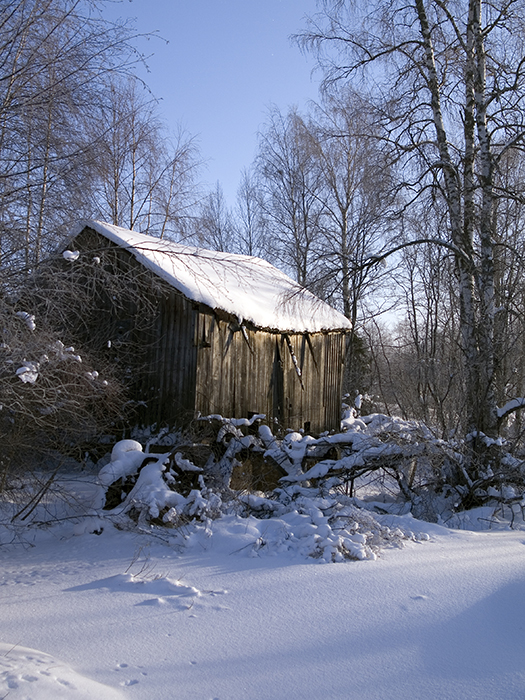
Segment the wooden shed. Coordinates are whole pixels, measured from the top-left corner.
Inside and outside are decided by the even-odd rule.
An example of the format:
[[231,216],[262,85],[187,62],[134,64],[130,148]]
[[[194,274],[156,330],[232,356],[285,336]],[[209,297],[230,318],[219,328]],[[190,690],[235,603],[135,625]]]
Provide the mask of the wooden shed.
[[143,343],[146,354],[143,371],[134,383],[135,399],[145,406],[140,420],[145,424],[179,425],[198,415],[219,414],[226,417],[250,417],[254,414],[265,414],[269,423],[277,423],[284,428],[303,429],[315,433],[339,428],[344,356],[350,322],[340,313],[308,292],[268,262],[254,257],[222,253],[178,244],[96,221],[81,223],[73,234],[63,254],[73,266],[78,255],[100,256],[104,250],[118,249],[119,255],[148,270],[161,281],[162,292],[155,301],[155,319],[148,341]]

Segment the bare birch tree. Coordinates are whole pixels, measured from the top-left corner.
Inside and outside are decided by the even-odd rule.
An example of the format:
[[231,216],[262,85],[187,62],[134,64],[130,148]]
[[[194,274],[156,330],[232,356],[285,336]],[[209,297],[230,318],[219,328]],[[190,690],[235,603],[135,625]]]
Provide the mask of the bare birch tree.
[[188,219],[197,199],[196,178],[199,166],[198,153],[195,140],[181,130],[170,137],[159,117],[156,100],[133,77],[111,81],[107,88],[105,102],[101,105],[98,120],[88,119],[87,135],[93,155],[91,161],[91,207],[98,217],[113,224],[158,236],[178,239],[183,237],[188,227]]
[[231,212],[226,202],[221,185],[218,181],[214,188],[201,202],[194,223],[193,241],[198,245],[204,246],[210,249],[225,252],[236,252],[236,247],[234,225]]
[[[78,211],[79,182],[87,155],[85,140],[79,138],[80,116],[95,113],[106,95],[101,88],[108,76],[128,73],[141,58],[132,43],[136,34],[130,24],[107,22],[100,13],[101,4],[90,0],[16,0],[12,2],[1,0],[0,5],[0,239],[2,262],[24,266],[36,264],[46,249],[46,238],[55,234],[66,212]],[[74,170],[77,176],[76,180],[70,176]]]
[[318,256],[318,273],[324,281],[325,291],[324,297],[340,306],[355,328],[364,321],[363,299],[373,295],[384,272],[381,268],[364,265],[371,255],[378,255],[395,236],[396,222],[391,215],[394,201],[392,171],[389,155],[378,139],[367,102],[352,90],[340,90],[324,96],[322,102],[313,106],[310,118],[306,124],[310,148],[320,173],[321,190],[318,196],[322,204],[321,234]]
[[234,224],[236,241],[240,253],[265,258],[267,246],[266,235],[266,223],[262,198],[261,186],[254,171],[244,170],[241,175],[241,181],[238,189],[236,206],[234,212]]
[[264,214],[268,229],[268,254],[282,263],[290,274],[302,285],[317,291],[313,286],[315,277],[314,270],[316,255],[316,245],[320,232],[322,205],[320,196],[321,184],[321,175],[316,158],[310,147],[308,131],[301,115],[293,108],[285,116],[275,107],[269,115],[268,122],[260,137],[259,152],[256,164],[262,183]]

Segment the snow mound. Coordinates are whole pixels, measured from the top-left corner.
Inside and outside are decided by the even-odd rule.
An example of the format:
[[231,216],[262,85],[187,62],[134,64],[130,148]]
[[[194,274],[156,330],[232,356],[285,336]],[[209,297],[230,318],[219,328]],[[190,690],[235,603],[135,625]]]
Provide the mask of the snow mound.
[[166,577],[155,577],[151,579],[143,578],[138,577],[130,573],[126,573],[109,577],[92,583],[74,587],[69,590],[86,590],[98,588],[104,588],[109,590],[118,591],[136,592],[157,595],[170,596],[174,595],[181,596],[194,596],[199,597],[201,594],[199,590],[192,586],[188,586],[183,584],[178,581],[174,581]]
[[142,445],[136,441],[127,439],[118,442],[114,447],[112,451],[110,463],[104,467],[99,474],[99,478],[100,482],[103,486],[107,486],[124,477],[135,472],[142,462],[145,456],[142,451]]
[[93,590],[104,590],[114,593],[131,593],[140,596],[141,600],[135,604],[141,606],[169,607],[173,611],[185,611],[197,607],[201,608],[208,598],[225,594],[226,590],[210,590],[202,591],[193,586],[189,585],[162,575],[148,576],[135,575],[127,572],[67,589],[67,591],[73,592]]
[[67,665],[47,654],[36,650],[0,642],[0,696],[12,700],[57,700],[64,698],[71,700],[121,700],[125,697],[117,690],[82,676]]
[[316,505],[304,503],[304,508],[288,509],[280,515],[261,519],[252,515],[245,517],[232,514],[226,515],[206,525],[193,524],[191,528],[174,532],[170,542],[171,546],[181,545],[187,550],[198,552],[207,551],[250,558],[283,556],[288,559],[310,560],[325,564],[333,562],[375,560],[384,547],[402,547],[407,540],[424,541],[430,539],[425,533],[406,531],[400,526],[391,527],[382,524],[370,513],[351,506],[342,509],[336,515],[326,516]]

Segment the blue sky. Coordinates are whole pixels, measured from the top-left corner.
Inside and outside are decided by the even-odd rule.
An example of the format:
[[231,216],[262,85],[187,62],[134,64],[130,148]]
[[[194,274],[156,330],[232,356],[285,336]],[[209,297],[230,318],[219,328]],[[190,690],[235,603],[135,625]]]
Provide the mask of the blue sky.
[[143,32],[157,31],[169,43],[153,40],[140,48],[153,55],[147,60],[151,72],[145,77],[156,97],[161,99],[161,113],[167,124],[175,129],[180,123],[189,133],[198,137],[202,156],[208,163],[203,178],[211,186],[219,180],[229,203],[233,203],[242,168],[250,166],[255,155],[258,130],[264,122],[268,105],[275,104],[284,111],[290,104],[303,108],[309,99],[318,99],[318,76],[310,77],[315,64],[312,56],[305,56],[289,41],[289,36],[304,26],[303,16],[316,12],[316,0],[125,0],[112,9],[111,16],[135,17],[137,28]]

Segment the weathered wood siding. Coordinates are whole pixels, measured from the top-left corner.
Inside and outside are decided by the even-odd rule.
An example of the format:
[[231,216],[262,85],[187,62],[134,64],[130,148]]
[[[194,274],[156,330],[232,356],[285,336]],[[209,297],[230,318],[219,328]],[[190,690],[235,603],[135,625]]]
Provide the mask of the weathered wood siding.
[[219,319],[214,313],[200,313],[196,332],[196,341],[198,345],[198,355],[196,381],[196,396],[195,409],[204,415],[218,413],[230,417],[246,417],[254,413],[263,413],[269,416],[274,415],[274,393],[272,384],[276,336],[273,334],[241,327],[234,322]]
[[[281,353],[284,371],[284,426],[297,429],[302,427],[314,433],[340,428],[342,388],[342,373],[345,350],[345,334],[341,332],[311,334],[303,333],[290,334],[287,341],[285,333],[281,335]],[[301,373],[300,378],[297,370],[296,363]],[[290,347],[296,360],[294,363]]]
[[141,413],[141,419],[147,423],[182,425],[195,416],[195,381],[198,350],[194,342],[194,332],[198,311],[193,303],[174,290],[166,297],[160,300],[156,322],[150,337],[143,340],[149,344],[149,351],[144,368],[144,373],[135,389],[137,400],[144,400],[147,406]]
[[247,417],[254,413],[265,413],[270,423],[275,418],[283,428],[305,428],[315,432],[338,428],[340,422],[342,369],[344,357],[345,334],[341,332],[309,334],[295,334],[273,333],[253,328],[242,328],[237,324],[222,320],[212,313],[201,313],[195,329],[198,348],[195,407],[203,415],[218,413],[230,417]]

